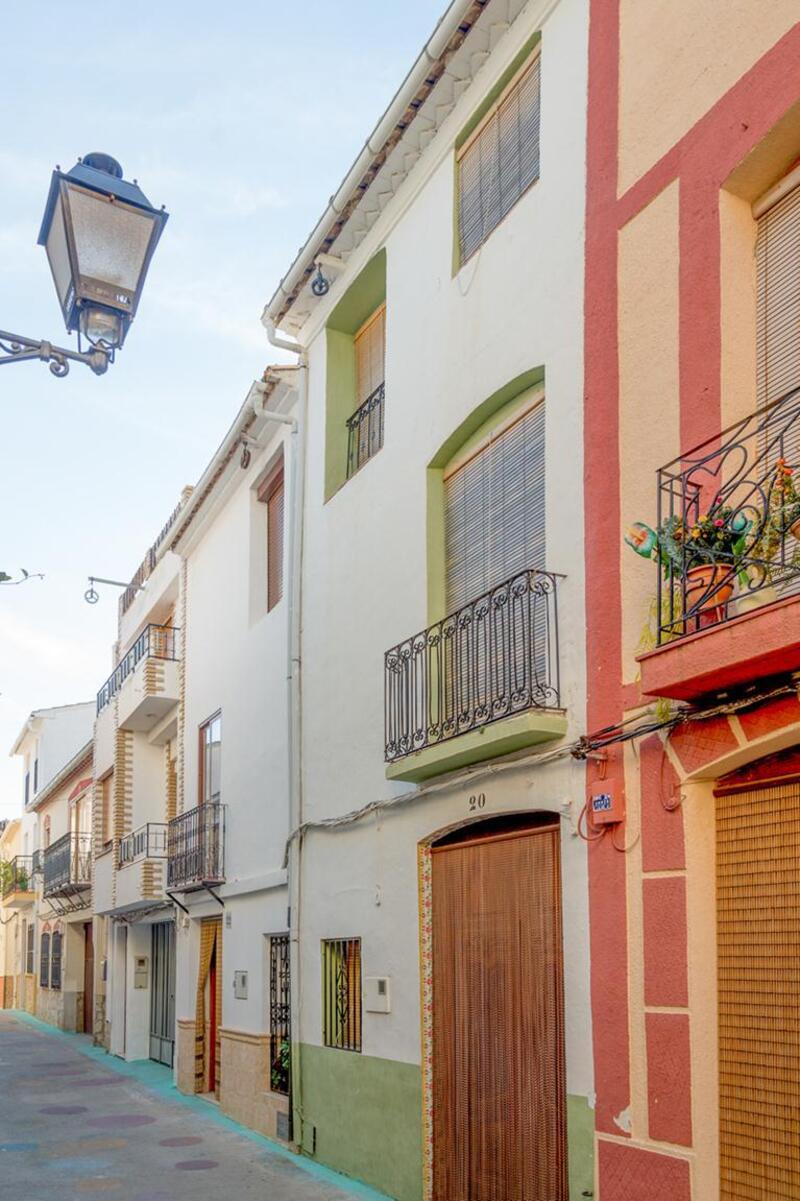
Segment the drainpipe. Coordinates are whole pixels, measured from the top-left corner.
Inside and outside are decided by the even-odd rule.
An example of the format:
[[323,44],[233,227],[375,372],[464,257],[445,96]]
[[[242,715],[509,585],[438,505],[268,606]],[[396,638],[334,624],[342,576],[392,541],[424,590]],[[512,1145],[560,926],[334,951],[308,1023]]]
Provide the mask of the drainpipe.
[[[287,749],[289,792],[288,830],[299,828],[303,820],[301,653],[302,647],[302,599],[308,385],[308,367],[305,346],[279,336],[272,321],[265,322],[269,342],[277,348],[298,354],[298,421],[293,419],[291,469],[291,533],[288,552],[287,628]],[[300,1043],[301,958],[299,944],[300,920],[302,839],[294,839],[292,843],[286,865],[288,869],[290,962],[290,1036],[298,1048]],[[304,1139],[302,1093],[302,1078],[300,1059],[292,1054],[289,1103],[291,1139],[302,1148]],[[295,1137],[293,1122],[295,1111],[299,1118],[299,1137]],[[261,409],[265,416],[273,415]]]

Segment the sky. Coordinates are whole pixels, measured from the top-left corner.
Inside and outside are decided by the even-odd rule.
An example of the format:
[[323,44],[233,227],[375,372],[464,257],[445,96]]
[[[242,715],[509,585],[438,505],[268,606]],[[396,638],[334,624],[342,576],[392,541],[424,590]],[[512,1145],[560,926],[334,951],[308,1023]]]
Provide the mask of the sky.
[[7,754],[31,709],[92,699],[112,669],[118,589],[100,586],[101,600],[92,607],[83,600],[89,574],[127,581],[179,499],[181,487],[198,479],[256,377],[281,355],[270,347],[259,318],[262,310],[441,15],[446,0],[404,0],[403,5],[364,0],[303,0],[291,6],[267,0],[171,0],[159,6],[123,4],[92,11],[89,21],[67,4],[33,1],[4,12],[0,108],[5,118],[0,153],[0,329],[69,346],[44,251],[36,242],[51,172],[57,164],[66,170],[90,150],[111,153],[157,207],[164,204],[171,215],[152,263],[137,317],[117,361],[102,378],[76,363],[65,379],[56,379],[41,362],[0,365],[0,571],[45,574],[20,586],[0,586],[0,820],[20,812],[22,764]]

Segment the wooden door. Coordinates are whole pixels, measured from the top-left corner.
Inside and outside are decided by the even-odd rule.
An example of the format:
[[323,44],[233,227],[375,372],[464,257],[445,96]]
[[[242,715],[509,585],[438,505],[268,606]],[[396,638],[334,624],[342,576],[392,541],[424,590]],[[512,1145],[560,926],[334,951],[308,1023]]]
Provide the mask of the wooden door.
[[83,928],[84,932],[84,978],[83,1001],[83,1033],[92,1034],[94,1030],[94,961],[93,922],[84,922]]
[[786,1201],[800,1197],[800,870],[800,782],[720,793],[716,800],[720,1147],[720,1201]]
[[433,848],[433,1201],[567,1201],[566,1112],[564,1057],[563,973],[558,822],[550,821],[525,830],[474,836]]
[[208,1092],[214,1092],[218,1097],[219,1089],[219,1022],[218,999],[218,976],[217,947],[215,946],[212,956],[209,974],[209,1033],[208,1056]]

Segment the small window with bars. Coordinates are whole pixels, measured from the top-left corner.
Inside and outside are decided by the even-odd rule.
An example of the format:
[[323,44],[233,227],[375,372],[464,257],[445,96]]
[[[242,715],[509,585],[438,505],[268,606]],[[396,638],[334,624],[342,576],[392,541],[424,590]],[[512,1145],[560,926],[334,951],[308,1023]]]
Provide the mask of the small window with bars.
[[33,975],[35,971],[35,929],[33,923],[28,923],[26,933],[26,961],[25,970],[27,975]]
[[50,988],[53,990],[61,990],[62,963],[62,952],[63,936],[61,932],[55,931],[52,936],[50,962]]
[[43,988],[50,988],[50,934],[44,931],[41,936],[40,945],[40,986]]
[[361,970],[361,938],[326,940],[322,941],[323,1025],[323,1042],[326,1047],[360,1052],[362,1041],[362,993]]
[[269,947],[270,1010],[269,1019],[271,1053],[270,1058],[270,1087],[272,1091],[284,1094],[289,1094],[291,1055],[290,1017],[290,951],[288,934],[270,937]]
[[282,598],[283,590],[284,534],[285,508],[284,467],[282,457],[257,490],[258,500],[266,505],[267,517],[267,611],[272,610]]
[[538,51],[512,80],[457,152],[459,264],[466,262],[507,215],[528,188],[539,178],[540,137],[540,59]]
[[382,304],[368,319],[355,335],[354,342],[356,381],[356,410],[347,421],[348,435],[348,457],[347,472],[348,478],[357,472],[383,446],[384,430],[385,368],[385,304]]

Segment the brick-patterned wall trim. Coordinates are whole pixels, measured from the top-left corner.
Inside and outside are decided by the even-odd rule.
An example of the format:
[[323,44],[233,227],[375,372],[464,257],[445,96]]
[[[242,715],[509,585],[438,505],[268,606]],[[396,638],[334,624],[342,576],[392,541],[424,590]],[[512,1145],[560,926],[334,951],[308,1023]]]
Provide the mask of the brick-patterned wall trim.
[[166,802],[165,809],[167,822],[171,821],[177,814],[177,764],[171,757],[171,746],[168,742],[164,748],[165,764],[165,794]]
[[145,664],[143,676],[143,686],[145,695],[151,696],[165,692],[165,669],[163,660],[148,657]]
[[692,1143],[691,1098],[690,1031],[688,1014],[648,1012],[645,1017],[647,1050],[649,1133],[652,1140],[690,1147]]
[[686,1159],[650,1151],[634,1145],[601,1138],[598,1149],[599,1176],[602,1182],[602,1201],[691,1201],[690,1165]]
[[176,805],[177,812],[183,812],[185,807],[185,757],[186,753],[185,724],[186,676],[186,664],[188,656],[189,639],[188,620],[188,562],[184,559],[181,566],[179,585],[180,593],[179,598],[180,622],[182,650],[178,665],[179,679],[179,693],[177,727],[178,740]]
[[148,859],[142,862],[141,891],[142,899],[160,899],[164,894],[163,861]]

